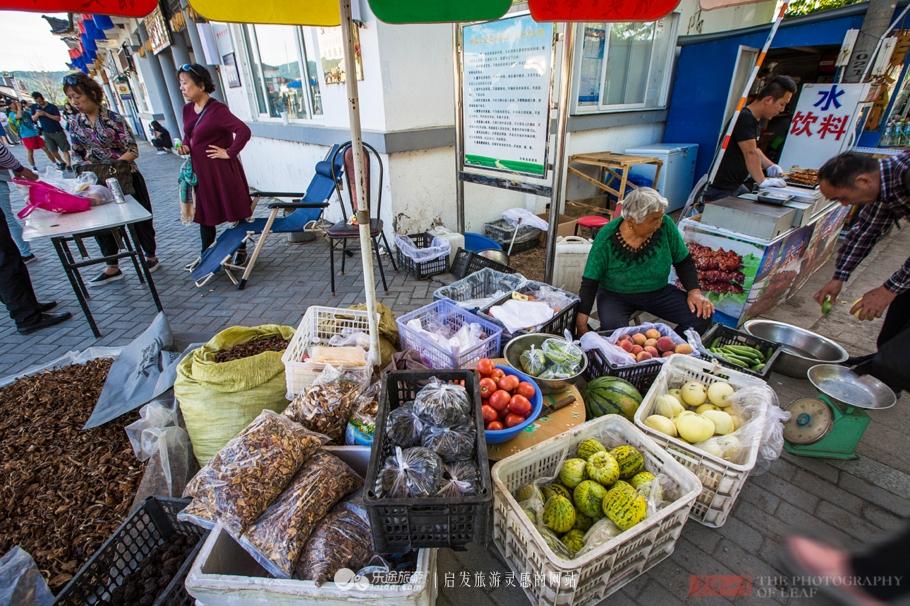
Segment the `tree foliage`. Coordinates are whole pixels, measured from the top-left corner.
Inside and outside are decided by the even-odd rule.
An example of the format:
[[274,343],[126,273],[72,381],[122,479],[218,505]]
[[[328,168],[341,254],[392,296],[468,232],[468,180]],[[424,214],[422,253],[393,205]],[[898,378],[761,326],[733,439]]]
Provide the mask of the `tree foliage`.
[[786,16],[797,16],[806,15],[826,10],[852,5],[862,2],[864,0],[793,0],[789,5]]

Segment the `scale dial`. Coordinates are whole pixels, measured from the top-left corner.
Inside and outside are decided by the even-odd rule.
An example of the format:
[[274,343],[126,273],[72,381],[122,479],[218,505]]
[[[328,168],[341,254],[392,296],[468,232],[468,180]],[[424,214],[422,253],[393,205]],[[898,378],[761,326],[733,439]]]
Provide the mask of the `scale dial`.
[[786,441],[792,444],[811,444],[820,440],[831,430],[833,423],[833,415],[829,407],[822,400],[815,398],[803,398],[793,402],[789,408],[791,415],[789,421],[785,424],[783,434]]

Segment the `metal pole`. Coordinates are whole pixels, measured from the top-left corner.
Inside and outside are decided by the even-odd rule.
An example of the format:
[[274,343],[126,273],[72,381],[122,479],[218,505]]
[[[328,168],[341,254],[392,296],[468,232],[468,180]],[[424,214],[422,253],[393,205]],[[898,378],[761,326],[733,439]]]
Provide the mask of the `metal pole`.
[[366,191],[363,167],[363,153],[359,104],[359,98],[356,67],[351,0],[340,0],[341,24],[344,47],[345,77],[347,93],[353,157],[354,175],[350,194],[357,207],[356,216],[359,227],[359,235],[369,327],[370,348],[372,356],[371,365],[378,365],[380,361],[379,338],[376,308],[376,295],[372,253],[373,255],[369,207],[365,208],[366,196],[360,194]]
[[553,280],[556,241],[563,187],[565,183],[567,122],[568,122],[571,85],[575,41],[576,23],[566,22],[563,37],[563,54],[560,73],[560,93],[558,109],[557,130],[557,142],[555,150],[553,184],[551,194],[545,272],[545,281],[549,283]]
[[456,171],[455,176],[456,184],[456,208],[457,230],[460,234],[465,232],[465,214],[464,183],[462,179],[462,173],[464,169],[464,127],[463,104],[463,74],[460,27],[456,22],[453,26],[453,50],[455,109],[455,147]]
[[721,142],[721,146],[719,151],[715,157],[709,172],[708,185],[713,181],[719,168],[722,159],[729,143],[734,128],[740,114],[746,103],[747,98],[756,77],[766,57],[767,53],[779,27],[789,6],[789,2],[785,1],[782,5],[779,13],[771,28],[767,39],[748,79],[741,97],[731,118]]

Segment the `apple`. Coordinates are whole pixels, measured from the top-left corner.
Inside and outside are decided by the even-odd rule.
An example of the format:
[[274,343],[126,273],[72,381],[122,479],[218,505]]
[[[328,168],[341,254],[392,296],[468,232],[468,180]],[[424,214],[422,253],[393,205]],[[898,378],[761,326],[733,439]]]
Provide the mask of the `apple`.
[[675,352],[676,345],[670,337],[662,337],[657,340],[657,349],[662,352]]
[[642,333],[634,333],[631,338],[635,344],[640,346],[644,346],[648,338]]

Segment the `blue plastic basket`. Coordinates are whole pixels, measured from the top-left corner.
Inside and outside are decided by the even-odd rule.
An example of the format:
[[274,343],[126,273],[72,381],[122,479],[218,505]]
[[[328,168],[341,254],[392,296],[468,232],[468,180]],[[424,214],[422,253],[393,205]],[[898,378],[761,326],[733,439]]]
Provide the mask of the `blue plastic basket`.
[[[442,299],[396,318],[402,350],[407,349],[414,350],[426,366],[435,369],[452,369],[463,368],[475,363],[480,359],[486,357],[493,358],[499,354],[502,328],[496,324],[467,311],[448,300]],[[468,350],[454,354],[408,326],[408,322],[418,318],[426,329],[430,323],[437,323],[445,326],[455,332],[467,323],[478,324],[484,333],[481,342]]]
[[530,383],[535,388],[535,394],[531,399],[532,409],[530,415],[521,423],[513,427],[500,430],[484,430],[486,442],[489,444],[499,444],[510,440],[534,422],[541,414],[543,407],[543,397],[540,389],[534,378],[508,365],[496,365],[496,368],[500,369],[507,375],[513,375],[518,377],[522,381]]
[[464,232],[465,244],[465,250],[472,252],[479,252],[487,250],[503,250],[501,245],[493,239],[481,234],[473,232]]

